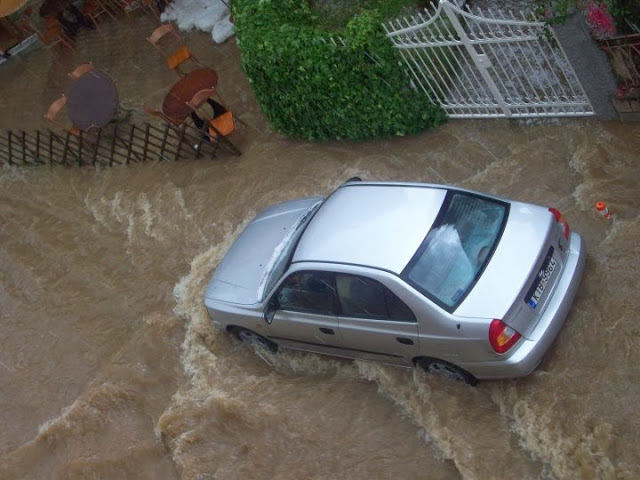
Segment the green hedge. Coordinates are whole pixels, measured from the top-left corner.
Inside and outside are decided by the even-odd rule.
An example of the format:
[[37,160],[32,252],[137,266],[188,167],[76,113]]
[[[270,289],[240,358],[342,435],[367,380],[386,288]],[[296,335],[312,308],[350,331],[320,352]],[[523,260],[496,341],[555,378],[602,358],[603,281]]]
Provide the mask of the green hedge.
[[418,133],[426,128],[437,126],[447,119],[445,113],[422,93],[418,93],[409,87],[409,81],[390,42],[385,38],[380,19],[375,11],[364,11],[352,19],[340,35],[345,45],[340,40],[332,41],[331,34],[320,28],[306,0],[234,0],[232,4],[237,37],[242,54],[242,66],[253,87],[256,99],[274,129],[289,136],[307,139],[361,139]]

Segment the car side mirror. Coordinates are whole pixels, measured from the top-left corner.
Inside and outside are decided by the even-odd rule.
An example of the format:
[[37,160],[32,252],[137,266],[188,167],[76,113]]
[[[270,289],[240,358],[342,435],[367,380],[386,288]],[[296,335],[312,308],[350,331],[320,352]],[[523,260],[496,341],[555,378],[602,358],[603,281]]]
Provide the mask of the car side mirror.
[[264,312],[264,319],[267,324],[271,324],[275,315],[275,314],[279,307],[279,303],[277,298],[278,297],[274,295],[267,305],[267,306]]

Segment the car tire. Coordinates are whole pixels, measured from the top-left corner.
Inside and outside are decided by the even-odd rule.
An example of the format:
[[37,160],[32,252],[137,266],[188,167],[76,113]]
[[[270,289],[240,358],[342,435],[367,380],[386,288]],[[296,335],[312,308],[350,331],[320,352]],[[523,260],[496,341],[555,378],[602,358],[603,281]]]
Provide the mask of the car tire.
[[457,366],[448,362],[442,360],[431,358],[421,358],[416,361],[416,365],[417,365],[424,369],[427,373],[431,373],[452,380],[466,383],[473,386],[477,385],[478,381],[472,374]]
[[231,334],[232,334],[241,342],[251,346],[256,346],[267,350],[274,353],[277,352],[278,348],[277,344],[258,334],[248,329],[243,328],[239,327],[231,327],[229,330]]

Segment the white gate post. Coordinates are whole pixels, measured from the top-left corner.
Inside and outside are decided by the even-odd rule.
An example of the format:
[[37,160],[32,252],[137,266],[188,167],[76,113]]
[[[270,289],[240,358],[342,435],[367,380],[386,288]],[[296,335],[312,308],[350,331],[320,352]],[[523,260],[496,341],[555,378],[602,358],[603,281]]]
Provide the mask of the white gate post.
[[487,70],[492,67],[491,61],[486,54],[479,54],[470,41],[462,25],[457,17],[452,5],[448,0],[439,0],[446,14],[459,36],[460,40],[469,54],[474,63],[477,67],[483,79],[494,96],[495,101],[497,102],[506,117],[511,117],[512,113],[505,102],[503,97],[495,83]]

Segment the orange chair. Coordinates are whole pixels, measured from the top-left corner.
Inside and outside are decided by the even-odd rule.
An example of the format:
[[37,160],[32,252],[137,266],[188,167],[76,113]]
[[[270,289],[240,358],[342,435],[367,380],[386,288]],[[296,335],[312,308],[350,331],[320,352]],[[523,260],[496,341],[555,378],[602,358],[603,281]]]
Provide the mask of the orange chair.
[[84,74],[94,70],[94,65],[90,62],[88,63],[82,64],[77,67],[74,71],[68,74],[70,78],[75,79],[73,80],[77,79]]
[[193,110],[197,112],[197,110],[201,108],[207,100],[214,96],[218,96],[217,90],[213,88],[208,89],[203,89],[197,92],[192,98],[192,99],[185,103]]
[[[220,103],[214,100],[213,97],[217,97],[222,101],[216,89],[203,89],[196,93],[186,104],[190,107],[200,120],[207,119],[202,129],[204,139],[209,142],[214,143],[216,148],[221,144],[227,147],[230,152],[236,155],[240,155],[240,151],[235,146],[227,137],[236,131],[236,119],[233,113]],[[206,113],[205,106],[208,105],[213,109],[213,115],[211,116]]]
[[117,20],[113,13],[109,9],[107,4],[101,0],[85,0],[82,9],[82,13],[91,20],[97,29],[101,31],[98,21],[99,18],[104,15],[108,15],[110,17],[114,20]]
[[153,31],[151,35],[147,39],[166,59],[168,67],[172,70],[177,71],[180,75],[184,75],[183,66],[188,61],[193,62],[200,66],[204,66],[192,53],[172,24],[162,24]]
[[[232,134],[236,129],[236,124],[235,117],[232,112],[228,110],[225,106],[218,102],[214,102],[215,107],[209,103],[213,96],[221,99],[216,89],[203,89],[196,93],[187,104],[195,113],[202,117],[202,108],[208,103],[214,108],[213,116],[208,119],[208,134],[211,140],[215,139],[219,135],[225,137]],[[208,117],[208,115],[203,116]]]
[[236,128],[236,121],[235,117],[231,111],[228,111],[210,120],[209,129],[209,136],[212,138],[216,138],[218,134],[226,137],[235,132]]
[[59,114],[62,109],[66,106],[67,100],[66,96],[64,94],[52,103],[48,109],[45,115],[45,119],[57,127],[76,136],[80,135],[80,130],[73,125],[69,127],[66,124],[59,120]]
[[46,17],[44,26],[37,29],[31,21],[31,8],[26,8],[23,16],[18,22],[18,27],[24,32],[29,35],[36,35],[45,48],[50,52],[56,61],[59,61],[53,50],[55,46],[61,44],[71,50],[75,50],[72,40],[66,35],[60,22],[54,17]]

